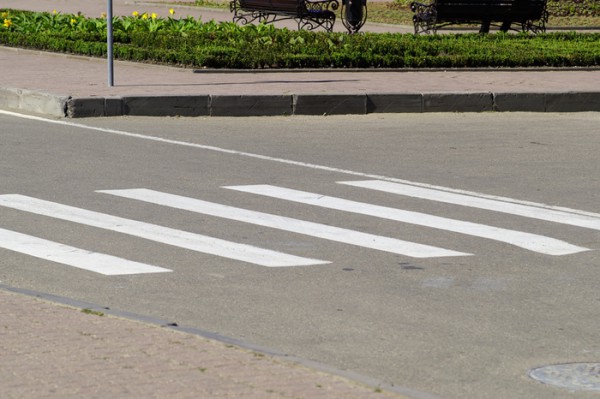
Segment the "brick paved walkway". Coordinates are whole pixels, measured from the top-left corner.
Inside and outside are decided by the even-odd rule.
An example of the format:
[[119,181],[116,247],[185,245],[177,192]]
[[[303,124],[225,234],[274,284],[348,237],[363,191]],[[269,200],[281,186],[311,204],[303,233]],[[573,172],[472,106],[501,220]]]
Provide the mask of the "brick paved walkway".
[[62,398],[250,398],[263,399],[278,398],[306,399],[334,398],[339,399],[400,398],[396,394],[361,385],[343,378],[312,370],[304,366],[197,336],[121,318],[85,313],[78,309],[45,301],[25,295],[0,290],[2,313],[0,320],[0,382],[2,398]]

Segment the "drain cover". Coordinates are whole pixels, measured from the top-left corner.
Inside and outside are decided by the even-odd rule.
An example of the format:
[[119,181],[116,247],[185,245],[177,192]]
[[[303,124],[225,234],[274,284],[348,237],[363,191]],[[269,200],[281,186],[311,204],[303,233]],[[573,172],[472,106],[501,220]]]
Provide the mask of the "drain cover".
[[533,369],[529,373],[530,377],[540,382],[569,389],[575,391],[600,391],[600,363],[569,363],[567,364],[561,364],[545,366]]

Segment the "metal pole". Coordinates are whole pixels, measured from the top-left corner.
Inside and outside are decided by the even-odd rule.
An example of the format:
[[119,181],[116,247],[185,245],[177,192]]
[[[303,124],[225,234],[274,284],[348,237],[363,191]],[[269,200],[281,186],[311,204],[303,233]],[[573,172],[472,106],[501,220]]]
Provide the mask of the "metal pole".
[[113,41],[113,0],[107,0],[107,49],[108,71],[108,83],[109,87],[114,87],[114,80]]

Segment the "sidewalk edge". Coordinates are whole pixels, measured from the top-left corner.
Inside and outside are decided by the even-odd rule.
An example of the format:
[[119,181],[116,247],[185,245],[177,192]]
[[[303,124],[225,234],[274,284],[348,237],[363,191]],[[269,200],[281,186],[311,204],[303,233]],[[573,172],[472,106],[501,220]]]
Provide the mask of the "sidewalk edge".
[[97,311],[115,317],[169,329],[183,333],[190,334],[255,352],[321,372],[346,379],[369,387],[376,388],[406,396],[415,399],[442,399],[436,395],[380,381],[375,378],[361,375],[350,371],[342,370],[314,361],[287,354],[276,350],[196,328],[181,326],[174,322],[114,309],[92,303],[27,289],[14,287],[0,283],[0,290],[36,298],[49,302],[82,310]]
[[5,87],[0,87],[0,108],[6,108],[57,117],[63,117],[67,116],[67,104],[71,96],[53,94],[40,91],[36,91],[24,89]]
[[75,97],[22,89],[0,87],[0,108],[5,108],[57,117],[75,118],[121,116],[279,116],[302,115],[363,115],[373,113],[486,112],[600,112],[600,92],[564,92],[512,93],[508,92],[422,93],[303,94],[249,95],[177,95],[155,96],[99,97]]

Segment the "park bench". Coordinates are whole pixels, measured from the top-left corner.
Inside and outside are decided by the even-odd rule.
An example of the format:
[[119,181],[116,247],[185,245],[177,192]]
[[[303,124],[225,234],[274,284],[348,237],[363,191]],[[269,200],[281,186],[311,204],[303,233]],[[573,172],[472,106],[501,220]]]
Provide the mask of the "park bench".
[[[298,23],[298,29],[314,30],[322,26],[327,32],[332,32],[336,17],[336,12],[339,7],[339,0],[231,0],[229,9],[234,13],[233,21],[245,25],[255,21],[261,23],[270,23],[283,20],[292,19]],[[366,21],[366,0],[342,0],[342,23],[348,29],[349,33],[357,33]]]
[[415,33],[436,33],[438,29],[449,25],[460,24],[474,24],[481,25],[480,33],[485,33],[489,32],[490,25],[499,25],[501,31],[513,30],[536,33],[545,32],[545,25],[548,19],[546,4],[547,0],[435,0],[428,4],[413,2],[410,7],[414,13],[413,20]]

